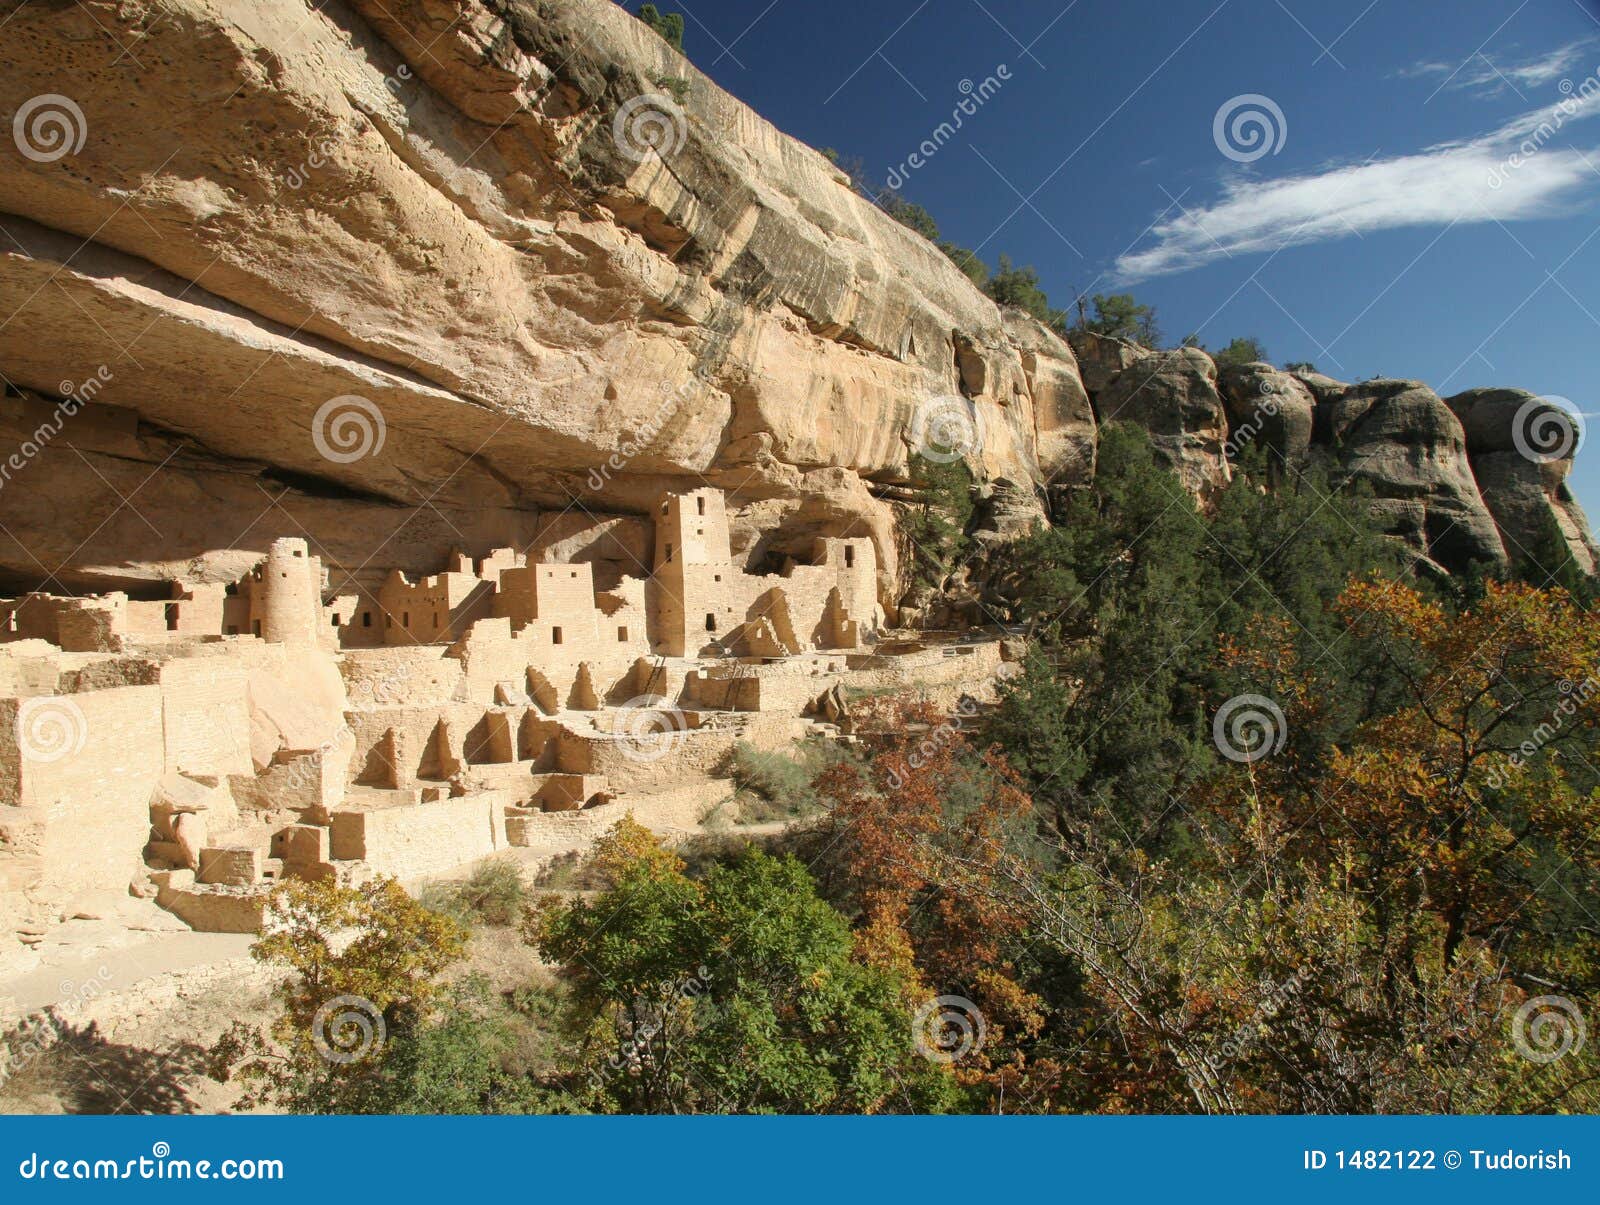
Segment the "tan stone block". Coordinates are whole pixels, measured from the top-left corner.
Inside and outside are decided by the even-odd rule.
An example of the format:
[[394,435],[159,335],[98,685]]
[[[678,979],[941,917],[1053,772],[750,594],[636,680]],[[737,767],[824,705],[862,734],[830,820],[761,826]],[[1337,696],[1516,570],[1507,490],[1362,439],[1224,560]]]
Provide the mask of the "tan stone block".
[[237,846],[223,847],[211,846],[200,851],[197,880],[200,884],[246,886],[257,883],[261,879],[262,859],[260,851],[254,848]]

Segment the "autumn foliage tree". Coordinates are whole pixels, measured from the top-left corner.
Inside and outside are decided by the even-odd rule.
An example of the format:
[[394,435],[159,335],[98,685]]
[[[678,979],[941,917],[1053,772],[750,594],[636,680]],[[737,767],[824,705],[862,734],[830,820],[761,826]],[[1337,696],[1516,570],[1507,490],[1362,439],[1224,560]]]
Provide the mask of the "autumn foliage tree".
[[832,766],[819,778],[818,791],[831,807],[817,837],[826,852],[824,879],[857,919],[858,944],[870,960],[907,969],[922,1003],[944,994],[969,999],[983,1017],[984,1040],[954,1067],[983,1107],[1046,1105],[1054,1065],[1034,1060],[1027,1052],[1046,1021],[1039,997],[1027,988],[1016,958],[1023,946],[1024,917],[984,891],[966,891],[938,875],[940,861],[954,855],[988,868],[1032,838],[1032,802],[998,751],[976,751],[960,719],[925,703],[883,699],[860,709],[856,727],[867,734],[871,757]]
[[[1334,605],[1349,639],[1374,650],[1400,688],[1396,704],[1332,747],[1289,741],[1284,754],[1236,765],[1209,784],[1205,797],[1224,871],[1260,900],[1329,900],[1343,916],[1342,987],[1323,982],[1330,959],[1315,961],[1324,1030],[1344,1039],[1341,1100],[1354,1108],[1570,1107],[1574,1099],[1595,1100],[1595,1061],[1582,1053],[1550,1068],[1514,1056],[1511,1028],[1523,1002],[1556,993],[1580,1011],[1595,1000],[1600,874],[1596,803],[1600,627],[1562,591],[1489,581],[1477,604],[1459,613],[1392,579],[1353,582]],[[1227,646],[1226,660],[1279,700],[1288,729],[1316,732],[1328,694],[1317,665],[1301,663],[1281,625],[1262,624],[1253,640]]]
[[251,949],[255,960],[287,971],[276,990],[278,1013],[265,1031],[238,1022],[214,1045],[212,1074],[242,1084],[246,1106],[268,1105],[302,1113],[472,1113],[521,1110],[522,1085],[503,1075],[498,1057],[503,1037],[491,1017],[480,986],[448,975],[465,953],[467,932],[458,922],[417,902],[393,879],[382,879],[357,887],[330,881],[285,883],[274,894],[261,938]]
[[805,867],[792,858],[774,858],[752,849],[699,880],[688,877],[682,861],[628,817],[612,828],[598,846],[595,867],[609,886],[592,900],[548,898],[528,913],[524,934],[543,956],[559,965],[570,1006],[565,1026],[572,1042],[557,1086],[573,1111],[660,1113],[711,1112],[861,1113],[947,1111],[955,1101],[955,1084],[943,1067],[916,1054],[909,992],[898,969],[862,956],[844,919],[820,897]]

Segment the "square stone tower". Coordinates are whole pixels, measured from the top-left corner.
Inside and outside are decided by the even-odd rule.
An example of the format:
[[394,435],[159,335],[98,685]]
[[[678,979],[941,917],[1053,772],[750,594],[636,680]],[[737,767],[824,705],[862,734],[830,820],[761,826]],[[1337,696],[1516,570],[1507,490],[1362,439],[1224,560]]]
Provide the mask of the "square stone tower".
[[738,612],[739,596],[722,491],[709,487],[685,493],[667,495],[656,508],[652,603],[655,622],[654,638],[657,652],[671,656],[696,656],[730,635],[744,616]]

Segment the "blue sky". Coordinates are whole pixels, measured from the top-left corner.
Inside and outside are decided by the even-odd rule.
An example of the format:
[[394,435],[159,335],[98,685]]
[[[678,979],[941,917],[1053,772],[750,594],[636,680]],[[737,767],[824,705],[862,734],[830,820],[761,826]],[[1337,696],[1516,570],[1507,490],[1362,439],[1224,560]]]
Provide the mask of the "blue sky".
[[[1600,408],[1600,0],[876,0],[691,0],[659,6],[686,14],[685,50],[700,68],[792,136],[860,158],[875,181],[899,168],[905,196],[929,209],[952,240],[1034,265],[1057,306],[1083,291],[1130,291],[1156,307],[1169,341],[1194,330],[1213,349],[1239,334],[1260,337],[1274,361],[1307,360],[1342,380],[1381,375],[1421,378],[1445,394],[1480,385],[1510,385],[1569,400],[1587,416]],[[995,76],[990,95],[919,169],[903,165],[967,94]],[[1584,446],[1572,481],[1581,502],[1600,521],[1600,452]]]

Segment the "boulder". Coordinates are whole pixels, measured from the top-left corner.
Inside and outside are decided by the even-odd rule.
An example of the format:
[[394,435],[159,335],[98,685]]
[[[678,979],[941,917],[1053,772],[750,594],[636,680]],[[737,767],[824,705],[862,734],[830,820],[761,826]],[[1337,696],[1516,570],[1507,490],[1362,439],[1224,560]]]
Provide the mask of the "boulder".
[[1085,330],[1071,330],[1067,338],[1075,355],[1081,379],[1091,397],[1100,394],[1124,370],[1138,360],[1150,354],[1150,350],[1134,342]]
[[1347,387],[1328,402],[1318,403],[1315,437],[1345,474],[1368,483],[1377,497],[1372,507],[1390,533],[1403,539],[1419,555],[1454,573],[1475,562],[1504,567],[1507,559],[1497,527],[1481,495],[1469,463],[1463,426],[1449,406],[1425,384],[1414,380],[1376,379]]
[[1469,461],[1481,492],[1501,534],[1508,557],[1516,563],[1539,554],[1552,531],[1585,573],[1595,572],[1596,548],[1586,516],[1566,485],[1582,435],[1575,421],[1566,410],[1523,390],[1482,387],[1456,394],[1445,400],[1464,428]]
[[1347,383],[1338,381],[1323,374],[1311,371],[1290,374],[1308,389],[1316,402],[1321,403],[1334,400],[1351,386]]
[[1194,347],[1148,353],[1117,374],[1095,398],[1096,414],[1101,423],[1128,422],[1146,429],[1159,457],[1177,472],[1190,492],[1203,502],[1225,487],[1231,474],[1224,446],[1228,436],[1227,417],[1218,391],[1216,367],[1210,357]]
[[1219,390],[1224,400],[1230,432],[1228,441],[1230,454],[1236,457],[1250,444],[1259,443],[1268,447],[1279,464],[1296,465],[1304,462],[1308,456],[1313,432],[1316,399],[1303,381],[1264,362],[1219,369]]

